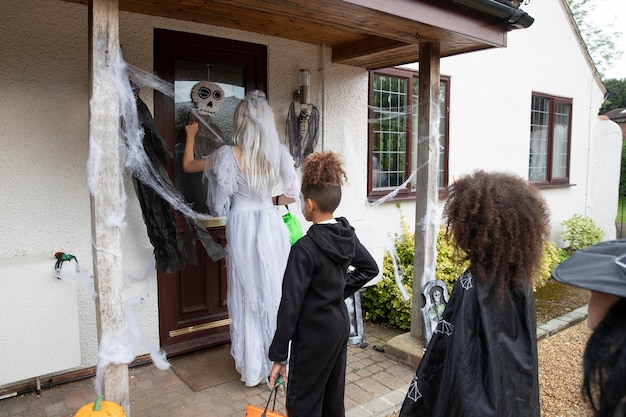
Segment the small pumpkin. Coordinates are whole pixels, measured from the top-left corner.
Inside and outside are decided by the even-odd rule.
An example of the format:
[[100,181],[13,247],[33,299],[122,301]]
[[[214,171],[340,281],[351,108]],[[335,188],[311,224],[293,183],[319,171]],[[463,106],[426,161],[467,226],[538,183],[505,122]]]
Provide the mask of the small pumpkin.
[[113,402],[107,401],[103,401],[103,395],[99,395],[95,401],[80,408],[74,417],[126,417],[125,412],[121,406]]

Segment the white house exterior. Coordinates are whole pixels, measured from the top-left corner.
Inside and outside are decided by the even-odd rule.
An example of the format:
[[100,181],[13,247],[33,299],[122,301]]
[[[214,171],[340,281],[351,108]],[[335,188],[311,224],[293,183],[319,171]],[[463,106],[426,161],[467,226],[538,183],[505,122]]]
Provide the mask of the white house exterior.
[[621,147],[618,125],[596,117],[604,96],[603,88],[588,57],[585,47],[579,37],[565,1],[530,2],[525,8],[536,20],[532,26],[509,36],[507,47],[442,59],[441,73],[451,75],[450,146],[450,169],[453,176],[479,168],[487,170],[507,170],[528,179],[530,111],[532,93],[540,93],[572,99],[570,174],[569,187],[545,188],[541,190],[550,207],[554,241],[560,243],[558,231],[562,229],[561,222],[575,214],[591,217],[605,232],[605,239],[614,239]]
[[[0,38],[0,100],[1,186],[0,203],[3,215],[0,237],[0,373],[0,390],[28,380],[95,366],[99,357],[95,304],[89,287],[74,273],[72,262],[63,266],[62,280],[54,277],[55,252],[72,253],[88,275],[93,273],[90,195],[87,180],[89,122],[88,9],[84,5],[46,0],[19,1],[7,0],[0,7],[3,34]],[[599,121],[596,115],[603,98],[603,88],[589,60],[563,0],[528,3],[525,10],[536,19],[530,28],[509,33],[508,46],[441,59],[441,74],[450,77],[450,112],[449,179],[478,169],[507,170],[528,177],[529,125],[532,92],[538,92],[573,99],[570,173],[570,186],[542,190],[552,210],[552,224],[556,232],[561,221],[576,213],[590,216],[605,230],[607,239],[614,237],[621,146],[619,129],[611,121]],[[348,218],[382,266],[386,240],[400,228],[400,213],[393,202],[372,208],[367,205],[368,71],[362,68],[332,63],[329,48],[279,38],[195,23],[120,12],[120,38],[126,62],[151,73],[153,69],[153,30],[159,28],[267,45],[268,93],[279,128],[283,128],[293,93],[299,86],[298,70],[310,68],[312,100],[322,114],[319,148],[337,150],[344,158],[349,179],[337,214]],[[128,178],[125,184],[128,197],[121,255],[125,276],[129,277],[124,297],[127,302],[142,299],[134,308],[149,342],[159,345],[158,302],[155,270],[144,270],[153,253],[132,184]],[[409,222],[414,222],[414,202],[404,201],[401,209]],[[152,91],[143,89],[139,96],[153,109]],[[149,353],[146,345],[137,355]]]

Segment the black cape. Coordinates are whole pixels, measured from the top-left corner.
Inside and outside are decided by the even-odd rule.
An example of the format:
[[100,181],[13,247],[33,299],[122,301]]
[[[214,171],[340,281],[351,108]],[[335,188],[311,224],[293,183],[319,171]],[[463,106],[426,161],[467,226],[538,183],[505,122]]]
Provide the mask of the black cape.
[[499,294],[499,289],[493,286],[481,284],[469,271],[465,271],[455,284],[448,304],[411,383],[400,412],[400,417],[418,416],[439,417],[536,417],[540,416],[536,330],[536,319],[534,299],[530,285],[522,291],[506,287]]
[[[195,219],[185,217],[185,231],[184,236],[177,231],[175,216],[173,209],[150,185],[144,182],[142,176],[133,171],[133,182],[142,211],[142,216],[147,228],[147,233],[154,250],[154,254],[157,268],[167,273],[172,273],[181,269],[187,261],[197,264],[197,255],[195,249],[195,238],[198,238],[211,258],[215,261],[223,257],[224,253],[223,247],[213,240],[209,232]],[[167,161],[169,154],[165,143],[158,133],[155,122],[147,106],[139,97],[135,95],[138,120],[144,132],[143,141],[143,148],[156,172],[161,178],[171,194],[184,201],[183,197],[174,186],[166,170]]]

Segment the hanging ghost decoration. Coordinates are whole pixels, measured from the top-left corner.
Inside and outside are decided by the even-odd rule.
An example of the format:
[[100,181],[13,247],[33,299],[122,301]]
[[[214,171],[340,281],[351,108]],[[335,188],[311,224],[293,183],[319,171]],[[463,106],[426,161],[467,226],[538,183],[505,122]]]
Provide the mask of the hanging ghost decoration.
[[293,101],[289,109],[286,124],[289,143],[289,150],[295,162],[295,166],[298,167],[302,164],[305,158],[314,151],[318,141],[319,125],[319,110],[311,104],[302,104],[297,101]]

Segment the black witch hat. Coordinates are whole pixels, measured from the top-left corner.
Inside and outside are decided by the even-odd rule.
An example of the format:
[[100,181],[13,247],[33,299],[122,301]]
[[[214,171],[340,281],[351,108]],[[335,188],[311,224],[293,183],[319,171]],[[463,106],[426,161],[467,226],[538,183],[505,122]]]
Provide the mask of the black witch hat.
[[557,266],[552,273],[553,278],[562,283],[616,296],[626,298],[626,239],[606,241],[578,251],[574,253],[566,260]]

